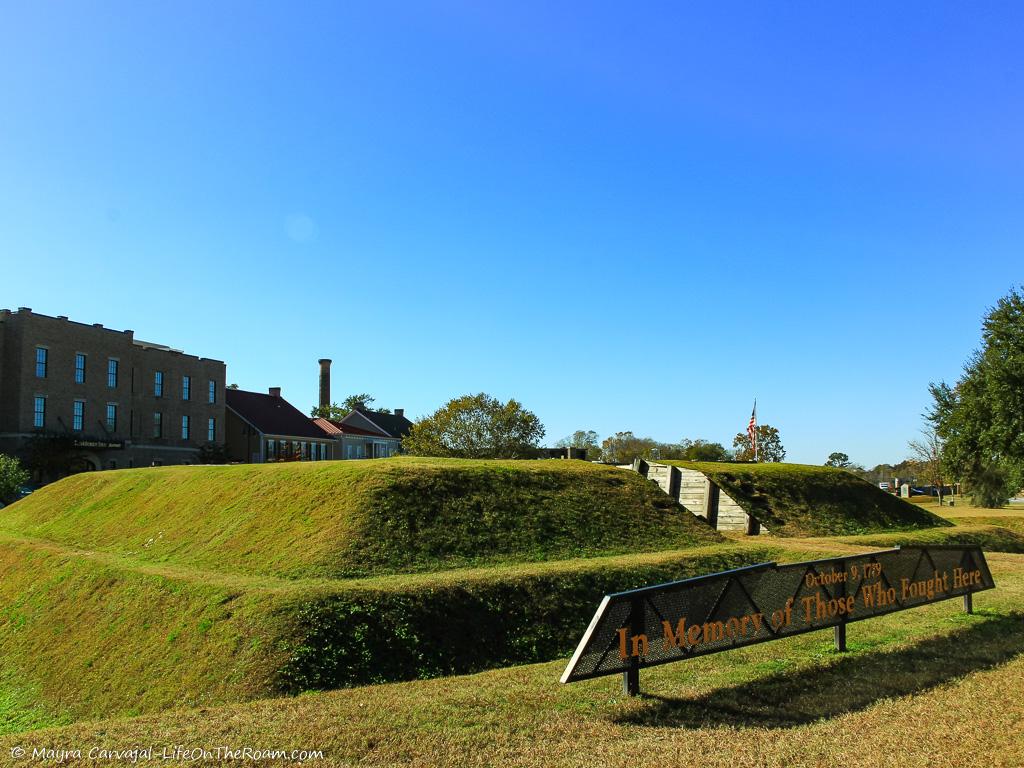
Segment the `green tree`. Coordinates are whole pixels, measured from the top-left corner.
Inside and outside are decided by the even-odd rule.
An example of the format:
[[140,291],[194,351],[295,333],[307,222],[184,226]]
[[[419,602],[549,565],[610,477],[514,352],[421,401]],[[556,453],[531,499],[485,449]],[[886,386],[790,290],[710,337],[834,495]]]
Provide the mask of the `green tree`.
[[652,459],[657,451],[659,458],[669,458],[660,454],[661,444],[649,437],[637,437],[630,431],[618,432],[604,440],[602,444],[602,460],[608,462],[619,464],[629,464],[637,458]]
[[592,430],[577,430],[570,436],[563,438],[556,442],[556,447],[565,448],[569,447],[587,450],[587,459],[593,461],[600,460],[602,453],[600,439],[597,433]]
[[208,442],[200,447],[199,452],[198,460],[200,464],[223,464],[227,463],[227,458],[225,448],[223,444],[212,442]]
[[0,502],[11,503],[16,499],[19,488],[29,480],[29,472],[22,467],[21,463],[17,458],[0,453]]
[[680,459],[692,461],[706,461],[711,462],[724,461],[730,458],[730,452],[720,443],[699,439],[691,440],[685,437],[678,445]]
[[848,468],[852,466],[848,455],[842,452],[832,452],[829,456],[824,466],[843,468]]
[[[782,443],[778,428],[765,424],[756,427],[757,445],[757,461],[767,463],[782,462],[786,455],[786,451]],[[736,459],[740,461],[753,461],[755,457],[754,448],[747,433],[743,432],[736,435],[733,441],[733,447],[736,453]]]
[[942,458],[946,470],[955,478],[965,483],[976,503],[988,507],[999,507],[1014,493],[1024,486],[1024,295],[1014,289],[986,313],[982,325],[982,348],[974,353],[965,367],[964,373],[952,388],[944,382],[929,385],[934,404],[927,416],[943,446]]
[[[370,410],[370,406],[376,399],[367,393],[352,394],[345,398],[340,405],[336,401],[325,407],[316,406],[311,409],[310,413],[312,418],[326,418],[332,420],[339,421],[355,410],[361,408],[365,410]],[[379,408],[373,410],[377,412],[391,414],[391,409]]]
[[537,455],[539,443],[546,432],[538,417],[513,399],[504,403],[484,393],[453,398],[433,414],[417,421],[401,444],[405,452],[412,455],[469,458],[531,458]]

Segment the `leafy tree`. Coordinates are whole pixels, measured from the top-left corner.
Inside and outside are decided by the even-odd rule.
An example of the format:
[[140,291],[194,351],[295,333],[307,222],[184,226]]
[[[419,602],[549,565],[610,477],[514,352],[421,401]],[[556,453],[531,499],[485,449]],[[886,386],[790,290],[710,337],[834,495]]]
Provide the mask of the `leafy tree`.
[[695,461],[706,461],[711,462],[728,460],[730,456],[729,451],[719,443],[701,439],[691,440],[685,437],[678,446],[679,458],[684,460]]
[[18,489],[28,481],[30,476],[28,471],[24,469],[18,459],[4,454],[0,454],[0,502],[7,503],[13,502],[17,496]]
[[[757,461],[766,463],[781,462],[785,458],[786,452],[781,440],[778,428],[765,424],[756,426],[757,446]],[[755,457],[754,449],[748,434],[744,432],[736,435],[733,441],[733,446],[736,452],[736,459],[740,461],[753,461]]]
[[227,459],[224,444],[209,442],[200,447],[198,459],[200,464],[223,464],[227,463]]
[[618,432],[604,440],[602,444],[602,461],[620,464],[631,463],[635,458],[652,459],[655,453],[659,454],[658,458],[669,458],[660,454],[661,444],[649,437],[637,437],[630,431]]
[[237,390],[241,387],[236,383],[232,383],[227,386],[227,389],[233,390]]
[[932,486],[937,486],[939,494],[939,505],[943,504],[943,490],[945,475],[943,463],[943,451],[944,447],[942,441],[933,428],[922,429],[922,439],[909,441],[908,446],[912,452],[916,467],[916,476]]
[[[339,421],[353,411],[359,409],[370,410],[370,406],[376,399],[366,392],[347,396],[340,405],[336,401],[325,407],[317,406],[312,408],[310,413],[312,418],[324,418]],[[377,412],[391,414],[391,409],[372,409]]]
[[828,459],[825,463],[825,466],[841,468],[848,468],[852,466],[848,455],[842,452],[834,452],[829,455]]
[[1014,289],[990,309],[983,320],[982,348],[973,354],[958,382],[952,388],[944,382],[929,385],[934,405],[927,415],[943,445],[943,460],[948,473],[965,482],[977,503],[990,507],[998,507],[1024,485],[1024,295]]
[[33,436],[24,446],[25,465],[45,480],[54,480],[69,475],[74,467],[82,459],[82,453],[75,445],[75,440],[71,435],[55,433],[46,434],[42,433]]
[[417,421],[402,443],[405,452],[412,455],[469,458],[530,458],[537,455],[539,443],[546,431],[537,416],[512,399],[504,403],[484,393],[465,395],[451,400],[433,414]]
[[565,448],[571,447],[586,450],[588,460],[601,460],[602,451],[599,436],[594,430],[577,430],[570,436],[563,438],[556,442],[556,447]]

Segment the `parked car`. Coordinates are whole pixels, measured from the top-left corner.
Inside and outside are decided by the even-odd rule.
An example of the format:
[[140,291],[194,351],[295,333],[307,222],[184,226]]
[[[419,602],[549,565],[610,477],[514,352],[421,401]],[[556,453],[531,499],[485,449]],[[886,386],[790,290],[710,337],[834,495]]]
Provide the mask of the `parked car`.
[[38,486],[30,485],[22,485],[18,490],[16,495],[17,499],[21,499],[31,494],[36,490],[38,490]]

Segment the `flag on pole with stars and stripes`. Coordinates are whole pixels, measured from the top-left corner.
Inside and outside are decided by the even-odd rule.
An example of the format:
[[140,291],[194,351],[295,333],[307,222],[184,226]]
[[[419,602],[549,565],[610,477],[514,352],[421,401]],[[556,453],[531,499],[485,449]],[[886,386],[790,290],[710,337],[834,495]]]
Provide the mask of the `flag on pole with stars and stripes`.
[[754,454],[754,461],[757,462],[758,458],[757,433],[756,429],[757,425],[756,418],[756,398],[754,404],[747,431]]

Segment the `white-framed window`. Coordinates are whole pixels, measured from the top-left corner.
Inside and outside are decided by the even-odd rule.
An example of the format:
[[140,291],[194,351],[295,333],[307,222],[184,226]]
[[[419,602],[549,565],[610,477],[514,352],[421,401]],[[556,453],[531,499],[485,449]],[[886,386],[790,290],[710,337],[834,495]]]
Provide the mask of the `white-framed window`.
[[216,432],[216,420],[213,416],[208,419],[208,442],[215,442]]
[[153,412],[153,438],[161,438],[163,434],[162,425],[162,412]]
[[33,426],[38,429],[45,428],[46,408],[46,396],[35,396],[34,401],[34,407]]
[[164,381],[164,375],[163,371],[154,371],[154,396],[158,398],[163,397]]
[[191,380],[191,376],[182,376],[182,400],[190,400]]
[[190,437],[190,417],[187,415],[183,415],[181,423],[181,436],[183,440],[188,440]]
[[116,388],[118,385],[118,375],[119,361],[113,357],[108,360],[108,388]]
[[215,380],[208,380],[208,402],[212,404],[216,403],[216,392],[217,388]]
[[265,460],[270,461],[277,457],[275,453],[276,449],[276,444],[274,439],[268,439],[266,442],[266,455]]
[[48,348],[40,346],[36,347],[35,370],[35,374],[37,378],[46,378],[48,371]]
[[86,377],[86,355],[82,353],[75,353],[75,363],[74,382],[80,384],[85,383]]
[[116,431],[117,427],[117,415],[118,407],[116,403],[107,403],[106,408],[106,426],[109,431],[112,432]]
[[73,402],[72,426],[72,430],[78,432],[83,431],[84,423],[84,410],[85,402],[81,400],[77,400]]

